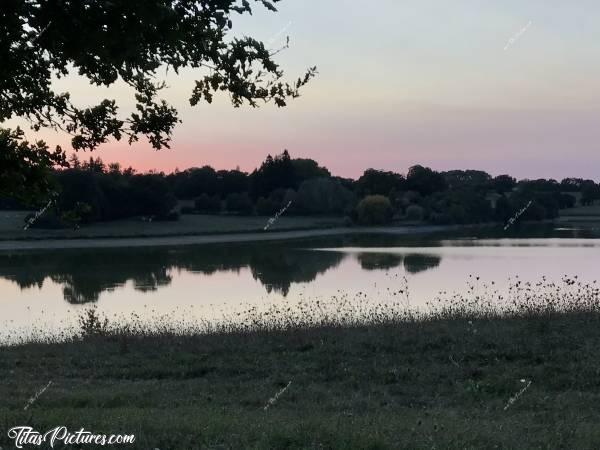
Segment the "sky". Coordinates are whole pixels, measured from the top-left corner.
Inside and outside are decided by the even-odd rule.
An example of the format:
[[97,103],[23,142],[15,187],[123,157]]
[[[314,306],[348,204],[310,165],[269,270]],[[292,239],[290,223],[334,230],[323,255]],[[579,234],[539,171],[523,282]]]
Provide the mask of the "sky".
[[[313,158],[339,176],[358,177],[367,167],[404,173],[415,163],[441,170],[475,168],[495,175],[508,173],[519,178],[561,178],[572,176],[600,180],[600,1],[528,0],[477,1],[473,0],[379,0],[375,2],[348,0],[283,0],[274,14],[257,5],[253,16],[233,18],[236,32],[260,39],[277,48],[290,36],[290,47],[276,57],[292,80],[311,66],[318,66],[319,75],[303,90],[303,95],[281,110],[270,104],[258,109],[247,107],[234,109],[225,95],[211,105],[189,106],[188,100],[198,74],[186,70],[178,77],[165,75],[169,88],[163,96],[179,110],[182,121],[175,131],[171,150],[154,151],[148,143],[109,142],[93,153],[107,162],[115,161],[142,170],[169,171],[208,164],[218,169],[240,168],[250,172],[268,155],[288,150],[293,157]],[[70,91],[75,102],[85,106],[106,97],[118,100],[124,114],[133,109],[133,94],[120,84],[107,89],[91,88],[86,81],[73,76],[55,83],[58,91]],[[49,143],[68,147],[69,137],[45,130],[40,135]]]

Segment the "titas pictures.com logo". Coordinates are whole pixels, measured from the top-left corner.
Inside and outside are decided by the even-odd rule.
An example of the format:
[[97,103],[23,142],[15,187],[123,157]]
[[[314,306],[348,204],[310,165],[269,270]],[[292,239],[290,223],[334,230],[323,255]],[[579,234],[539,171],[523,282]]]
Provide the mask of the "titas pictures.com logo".
[[98,434],[88,431],[83,428],[75,432],[71,432],[63,425],[42,433],[28,426],[16,426],[7,431],[9,439],[13,440],[15,448],[20,449],[33,446],[34,447],[48,446],[53,449],[58,445],[90,445],[103,446],[130,445],[135,442],[135,435],[126,435],[114,434],[110,435]]

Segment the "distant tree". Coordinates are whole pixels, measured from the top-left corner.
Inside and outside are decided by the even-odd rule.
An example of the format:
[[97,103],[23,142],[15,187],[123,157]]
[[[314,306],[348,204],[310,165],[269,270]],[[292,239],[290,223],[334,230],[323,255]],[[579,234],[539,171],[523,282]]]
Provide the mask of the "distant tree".
[[177,203],[177,201],[165,179],[159,175],[153,174],[147,174],[145,175],[136,175],[130,178],[130,182],[133,195],[136,213],[140,215],[155,216],[159,219],[166,219]]
[[466,189],[464,188],[479,190],[486,190],[490,188],[492,184],[492,176],[483,171],[473,170],[453,170],[451,171],[441,172],[447,184],[450,189]]
[[401,191],[405,189],[406,181],[403,175],[392,172],[388,172],[372,169],[367,169],[357,181],[356,184],[358,194],[362,196],[369,195],[380,195],[389,196],[392,191]]
[[492,181],[492,186],[499,194],[503,194],[512,191],[517,184],[516,179],[508,175],[500,175],[495,177]]
[[566,178],[561,181],[560,185],[563,192],[580,192],[583,184],[584,184],[584,180],[581,178]]
[[192,199],[196,198],[202,194],[207,194],[211,196],[217,194],[219,190],[219,181],[216,170],[209,166],[204,166],[200,168],[191,168],[182,172],[170,175],[168,179],[172,186],[176,196],[181,199]]
[[81,163],[79,157],[76,155],[78,154],[72,153],[68,159],[69,167],[73,169],[80,169],[81,167]]
[[596,185],[593,181],[588,180],[582,184],[581,189],[582,196],[581,197],[581,203],[586,206],[590,205],[596,200],[600,199],[600,186]]
[[299,185],[304,181],[315,178],[326,178],[331,177],[331,173],[327,168],[319,166],[317,162],[311,159],[300,159],[292,159],[292,165],[294,169],[294,172],[296,184],[295,188],[299,187]]
[[[70,169],[58,172],[57,177],[61,187],[61,191],[58,200],[58,204],[60,212],[73,211],[77,208],[78,203],[89,205],[90,211],[86,216],[87,222],[101,220],[107,216],[110,217],[109,211],[111,202],[107,198],[104,191],[101,186],[99,174],[93,171],[78,169]],[[117,201],[121,200],[119,197],[112,200]]]
[[559,203],[560,209],[562,209],[573,208],[576,204],[576,199],[573,195],[561,193],[559,197]]
[[430,195],[436,192],[441,192],[447,189],[447,184],[443,175],[429,168],[417,165],[410,168],[406,179],[407,189],[419,192],[421,195],[426,196]]
[[317,178],[308,180],[302,183],[297,193],[294,211],[298,211],[303,214],[333,214],[338,215],[350,213],[356,202],[356,198],[354,194],[343,186],[340,182],[330,178]]
[[493,211],[490,203],[482,192],[467,188],[463,188],[436,194],[427,199],[433,221],[437,223],[455,223],[460,224],[485,222],[493,219]]
[[545,210],[545,215],[544,213],[546,219],[552,219],[558,217],[559,213],[560,206],[560,202],[561,194],[557,193],[544,192],[536,195],[535,199],[536,203],[540,204]]
[[391,202],[387,197],[379,195],[372,195],[364,198],[360,201],[357,207],[357,215],[359,223],[366,225],[379,225],[387,223],[391,221],[393,212]]
[[80,165],[83,170],[91,171],[97,173],[103,173],[106,171],[106,167],[104,163],[100,157],[96,158],[90,157],[88,161],[84,162]]
[[240,193],[249,191],[249,178],[247,174],[238,170],[221,170],[216,173],[217,179],[217,192],[223,197],[233,193]]
[[561,185],[557,181],[553,179],[539,179],[533,180],[525,179],[518,182],[519,189],[525,192],[550,192],[559,193],[561,189]]
[[283,153],[274,157],[268,155],[266,159],[262,164],[260,168],[254,171],[250,176],[251,190],[254,198],[263,197],[268,197],[273,190],[280,189],[295,188],[297,184],[296,172],[290,156],[286,149]]

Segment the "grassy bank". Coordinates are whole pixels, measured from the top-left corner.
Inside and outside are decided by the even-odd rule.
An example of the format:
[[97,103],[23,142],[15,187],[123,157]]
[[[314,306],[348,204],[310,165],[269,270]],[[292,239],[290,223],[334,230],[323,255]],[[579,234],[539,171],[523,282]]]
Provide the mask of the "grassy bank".
[[[29,240],[34,239],[70,239],[93,238],[161,237],[170,236],[185,236],[209,234],[220,234],[246,232],[262,232],[270,217],[252,216],[186,215],[182,215],[178,221],[168,222],[145,222],[139,219],[127,219],[96,223],[82,226],[79,230],[67,229],[52,230],[31,228],[23,231],[24,219],[28,212],[10,211],[0,211],[0,240],[17,239]],[[343,226],[343,219],[339,217],[291,217],[282,216],[270,227],[270,231],[329,228],[337,226]]]
[[[135,433],[137,448],[181,449],[298,448],[371,449],[388,448],[596,448],[600,438],[600,410],[596,407],[600,398],[600,313],[569,314],[521,318],[438,319],[422,322],[392,323],[358,327],[321,326],[313,329],[203,335],[180,337],[168,334],[142,337],[92,337],[79,341],[50,345],[32,344],[2,349],[0,359],[0,427],[0,447],[10,448],[5,429],[26,424],[43,431],[60,425],[108,433]],[[52,381],[50,386],[27,411],[23,410],[29,399]],[[287,388],[266,411],[265,405],[289,384]],[[510,399],[526,388],[508,407]]]

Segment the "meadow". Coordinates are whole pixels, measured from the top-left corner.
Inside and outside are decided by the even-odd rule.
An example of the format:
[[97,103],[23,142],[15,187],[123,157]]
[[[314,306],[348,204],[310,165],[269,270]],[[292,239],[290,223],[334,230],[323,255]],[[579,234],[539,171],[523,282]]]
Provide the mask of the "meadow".
[[[86,225],[76,230],[72,229],[41,229],[31,228],[23,231],[24,220],[29,212],[19,211],[0,211],[0,240],[11,239],[70,239],[85,238],[152,237],[177,236],[247,232],[262,232],[271,217],[255,216],[182,215],[178,221],[148,222],[135,218],[101,222]],[[270,227],[269,231],[327,228],[344,225],[342,218],[332,217],[290,217],[282,216]]]
[[[403,300],[366,309],[342,300],[335,315],[324,315],[319,305],[306,301],[305,310],[290,311],[282,304],[265,314],[250,310],[239,320],[189,329],[136,326],[121,327],[90,309],[81,317],[79,335],[61,342],[31,342],[2,349],[0,364],[0,423],[3,428],[26,424],[43,431],[60,425],[107,433],[136,434],[136,444],[127,448],[191,449],[253,449],[524,448],[596,448],[600,435],[598,410],[600,370],[600,292],[595,284],[565,277],[559,284],[542,280],[534,284],[515,281],[505,302],[499,305],[493,292],[440,298],[426,317],[400,307]],[[25,404],[51,381],[50,385],[25,412]],[[0,434],[0,446],[8,448],[6,433]]]

